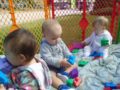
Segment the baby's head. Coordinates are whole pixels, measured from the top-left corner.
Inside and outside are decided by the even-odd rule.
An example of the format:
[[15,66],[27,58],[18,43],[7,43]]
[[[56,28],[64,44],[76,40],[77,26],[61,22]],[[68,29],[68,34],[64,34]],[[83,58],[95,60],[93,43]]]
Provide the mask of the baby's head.
[[20,66],[30,62],[33,58],[36,52],[37,46],[36,40],[32,33],[31,33],[27,30],[23,29],[19,28],[21,29],[18,29],[8,34],[5,38],[4,42],[4,46],[5,54],[9,62],[14,66]]
[[61,37],[62,32],[62,28],[60,24],[55,20],[53,19],[49,19],[51,20],[46,20],[42,25],[42,30],[44,37],[47,41],[48,43],[53,44],[51,45],[57,44],[58,39]]
[[96,18],[93,23],[94,30],[96,34],[100,34],[101,33],[107,28],[108,24],[108,19],[107,18],[103,16],[100,16]]

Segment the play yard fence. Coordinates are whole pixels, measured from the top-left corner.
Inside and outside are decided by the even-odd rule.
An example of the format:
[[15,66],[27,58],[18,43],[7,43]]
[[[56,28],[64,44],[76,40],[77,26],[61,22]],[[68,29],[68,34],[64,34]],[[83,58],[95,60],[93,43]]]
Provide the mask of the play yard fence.
[[0,54],[4,54],[3,45],[3,41],[5,36],[10,32],[16,29],[17,28],[22,27],[27,29],[31,31],[35,36],[39,45],[42,38],[41,27],[42,22],[46,19],[53,18],[57,19],[60,23],[61,24],[63,29],[63,33],[62,37],[66,44],[68,45],[73,42],[77,42],[83,40],[92,33],[92,23],[94,19],[98,16],[106,16],[109,20],[110,21],[108,27],[113,37],[115,42],[120,42],[120,32],[119,34],[120,28],[120,0],[0,0]]

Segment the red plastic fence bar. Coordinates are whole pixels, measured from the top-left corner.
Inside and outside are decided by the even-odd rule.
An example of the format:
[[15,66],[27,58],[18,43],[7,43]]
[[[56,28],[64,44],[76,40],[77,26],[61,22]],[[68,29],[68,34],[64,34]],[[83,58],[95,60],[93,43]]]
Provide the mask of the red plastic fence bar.
[[118,2],[118,16],[120,16],[120,2]]
[[51,0],[52,2],[51,1],[52,5],[52,17],[54,20],[55,16],[55,11],[54,4],[54,0]]
[[86,0],[83,0],[83,15],[84,19],[86,16],[87,4]]
[[86,20],[86,16],[87,4],[86,0],[84,0],[83,3],[83,12],[82,16],[83,14],[82,20],[81,18],[79,25],[80,23],[80,27],[82,30],[82,42],[85,38],[85,35],[88,24],[89,24],[87,18]]
[[[86,0],[83,0],[83,18],[86,18]],[[85,30],[82,30],[82,40],[86,39],[85,38],[85,32],[86,34]]]
[[113,3],[113,10],[111,18],[112,20],[111,19],[110,31],[111,35],[112,33],[113,39],[115,37],[114,28],[115,19],[116,15],[116,2],[117,4],[116,0],[114,0]]

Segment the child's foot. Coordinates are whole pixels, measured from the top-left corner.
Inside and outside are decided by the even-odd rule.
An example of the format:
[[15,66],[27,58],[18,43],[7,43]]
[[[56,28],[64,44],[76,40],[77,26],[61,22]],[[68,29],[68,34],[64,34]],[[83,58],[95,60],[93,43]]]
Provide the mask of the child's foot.
[[58,88],[58,90],[75,90],[75,89],[63,84],[62,86],[61,84]]
[[63,82],[67,82],[65,81],[68,80],[68,75],[63,74],[59,73],[57,74],[58,78],[60,78]]

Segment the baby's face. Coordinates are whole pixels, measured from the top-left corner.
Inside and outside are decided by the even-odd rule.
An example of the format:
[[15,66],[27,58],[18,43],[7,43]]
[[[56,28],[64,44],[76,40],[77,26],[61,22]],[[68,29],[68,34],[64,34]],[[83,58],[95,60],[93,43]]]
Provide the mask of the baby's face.
[[94,32],[98,35],[102,33],[104,29],[104,26],[99,23],[96,22],[93,26],[93,28]]
[[52,45],[56,45],[61,35],[57,36],[47,36],[45,37],[48,43]]
[[58,41],[61,36],[62,32],[62,29],[60,25],[55,25],[57,24],[53,25],[54,26],[50,27],[50,29],[45,31],[44,34],[44,36],[49,44],[53,45],[57,44]]

